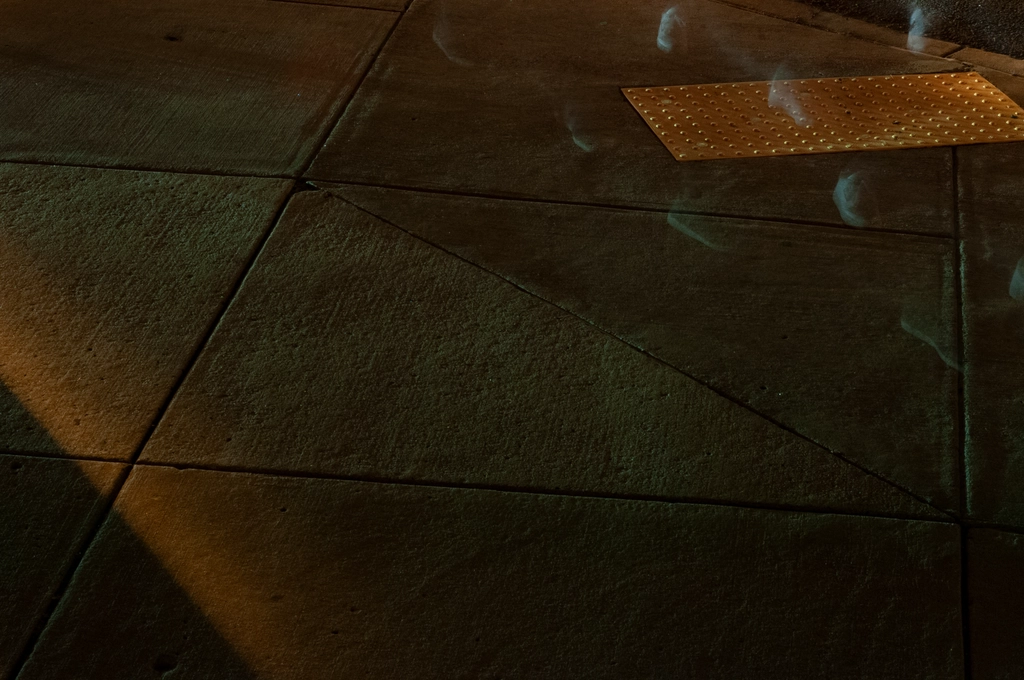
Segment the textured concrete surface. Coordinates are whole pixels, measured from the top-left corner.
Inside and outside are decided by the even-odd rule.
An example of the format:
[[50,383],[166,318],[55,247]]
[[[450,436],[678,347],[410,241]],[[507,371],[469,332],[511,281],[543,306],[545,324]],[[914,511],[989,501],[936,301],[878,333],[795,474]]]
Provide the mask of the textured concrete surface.
[[75,463],[67,461],[0,454],[0,550],[0,644],[0,677],[7,677],[38,625],[60,583],[84,546],[92,527],[110,501],[110,493],[119,484],[126,467],[118,464],[95,462]]
[[[957,529],[947,524],[729,508],[286,478],[138,467],[115,505],[118,519],[105,526],[21,678],[152,678],[146,653],[175,649],[176,673],[186,677],[325,678],[594,677],[960,678],[961,666]],[[164,570],[191,593],[194,604],[249,665],[247,673],[229,665],[211,649],[196,643],[186,605],[167,597]],[[138,539],[163,563],[163,570],[152,569]],[[79,626],[75,614],[90,613],[90,626]]]
[[1024,535],[987,529],[974,529],[969,534],[968,552],[972,663],[973,679],[978,680],[1009,680],[1020,677],[1021,671],[1020,649],[1024,649],[1024,619],[1020,616],[1024,608]]
[[0,164],[0,305],[4,319],[0,333],[0,451],[35,452],[80,457],[127,460],[132,456],[227,296],[234,281],[290,188],[289,181]]
[[926,35],[987,50],[1024,58],[1024,6],[1017,0],[802,0],[808,4],[846,15],[857,17],[902,31],[910,30],[910,18],[916,8],[924,13]]
[[[1024,528],[1019,303],[1024,297],[1020,144],[698,163],[675,163],[618,91],[623,86],[965,69],[946,44],[923,42],[923,55],[906,50],[900,32],[773,0],[779,17],[741,0],[544,2],[368,0],[362,3],[256,0],[65,3],[8,1],[0,14],[0,481],[0,609],[0,667],[1,680],[381,677],[1022,678],[1019,532]],[[979,72],[1024,103],[1024,79],[980,65]]]
[[914,40],[908,45],[908,26],[900,23],[898,29],[871,23],[833,12],[826,12],[797,0],[719,0],[727,4],[795,22],[870,41],[901,48],[909,48],[916,52],[938,56],[946,56],[960,48],[959,44],[933,38],[915,33]]
[[809,438],[860,463],[948,510],[959,505],[956,406],[957,377],[952,248],[948,241],[912,236],[829,231],[822,228],[661,213],[645,213],[390,191],[375,188],[343,187],[333,189],[362,207],[569,310]]
[[785,505],[805,505],[887,513],[929,514],[930,509],[809,442],[787,432],[565,312],[360,211],[322,191],[296,196],[203,356],[189,376],[143,454],[143,461],[328,473],[375,479],[395,479]]
[[[308,175],[317,178],[489,194],[659,208],[681,207],[700,212],[843,223],[832,198],[841,173],[859,170],[871,179],[879,209],[870,226],[950,235],[952,229],[949,149],[824,155],[730,162],[676,163],[621,94],[619,87],[772,79],[777,75],[811,77],[950,70],[952,62],[867,43],[703,0],[681,4],[679,26],[667,53],[658,48],[659,19],[666,8],[659,4],[587,3],[570,11],[546,1],[514,4],[428,1],[413,4]],[[824,54],[844,57],[822,60]]]
[[967,431],[966,449],[969,468],[969,512],[976,518],[1024,527],[1024,462],[1020,454],[1024,446],[1024,420],[1021,416],[1024,405],[1024,357],[1020,351],[1024,343],[1024,237],[1021,227],[1024,202],[1024,145],[992,145],[960,149],[962,234],[963,241],[965,349],[966,369],[964,378]]
[[286,2],[239,0],[211,3],[200,0],[156,0],[142,4],[128,0],[108,0],[70,5],[59,0],[5,2],[0,30],[0,68],[5,74],[0,84],[0,159],[108,166],[266,174],[297,173],[306,164],[397,16],[393,13]]

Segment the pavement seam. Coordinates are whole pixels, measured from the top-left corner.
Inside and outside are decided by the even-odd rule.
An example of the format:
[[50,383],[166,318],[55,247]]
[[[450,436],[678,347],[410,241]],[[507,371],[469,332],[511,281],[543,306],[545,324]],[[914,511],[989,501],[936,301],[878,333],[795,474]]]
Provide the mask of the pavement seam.
[[953,238],[952,234],[948,235],[881,228],[856,227],[843,224],[775,217],[760,217],[736,214],[648,207],[629,205],[594,203],[532,197],[525,197],[471,193],[448,190],[385,184],[372,182],[342,181],[304,177],[305,180],[329,192],[332,185],[339,186],[367,187],[463,198],[585,208],[625,212],[637,212],[668,215],[673,214],[697,217],[708,217],[750,222],[761,222],[776,225],[815,227],[849,232],[887,234],[898,236],[915,237],[948,241]]
[[277,2],[291,4],[309,5],[342,9],[352,9],[376,11],[398,14],[400,14],[405,10],[401,9],[385,8],[354,4],[338,4],[327,2],[317,2],[314,0],[266,0],[269,2]]
[[67,462],[87,462],[117,464],[125,465],[130,462],[122,459],[103,458],[92,456],[70,456],[65,454],[40,451],[8,450],[0,450],[0,456],[10,456],[34,458],[52,460],[59,460]]
[[92,546],[110,514],[114,504],[132,469],[131,465],[121,464],[125,465],[106,498],[101,505],[95,522],[86,534],[77,551],[72,556],[67,567],[38,622],[16,658],[9,676],[11,680],[18,678],[37,647],[38,643],[64,598],[86,555]]
[[557,489],[538,487],[491,484],[479,484],[339,474],[212,464],[172,463],[153,461],[138,461],[137,467],[170,468],[181,471],[193,470],[229,474],[242,474],[266,477],[331,481],[491,492],[530,495],[578,498],[601,500],[735,508],[808,514],[859,517],[904,521],[916,521],[952,525],[958,524],[954,518],[925,517],[899,513],[880,513],[849,511],[785,504],[721,501],[696,497],[683,497]]
[[951,147],[952,165],[954,246],[955,268],[953,280],[954,286],[955,322],[957,346],[957,365],[961,368],[957,373],[957,444],[959,475],[960,558],[960,573],[962,642],[964,662],[964,679],[969,680],[972,676],[972,667],[970,637],[969,542],[969,529],[963,523],[967,516],[968,501],[966,443],[966,421],[964,375],[966,370],[964,340],[965,336],[964,317],[964,259],[961,231],[959,161],[956,147]]
[[404,11],[391,11],[399,16],[397,16],[358,80],[348,95],[347,101],[340,105],[338,111],[332,120],[325,126],[325,130],[315,145],[296,176],[302,178],[307,174],[318,156],[323,150],[368,76],[375,68],[380,56],[391,39],[405,14]]
[[543,204],[628,212],[644,212],[656,214],[677,214],[689,216],[718,218],[783,225],[806,226],[844,231],[874,233],[942,240],[952,240],[951,235],[893,229],[866,227],[854,227],[844,224],[776,217],[764,217],[708,211],[694,211],[620,204],[610,204],[521,196],[515,196],[466,192],[410,186],[346,180],[335,180],[311,177],[304,173],[301,179],[291,175],[255,175],[224,172],[150,168],[146,167],[52,163],[40,161],[8,160],[0,159],[0,164],[23,165],[60,168],[74,168],[119,172],[139,172],[189,176],[203,176],[245,179],[260,179],[294,181],[303,181],[313,184],[374,187],[392,190],[489,200]]
[[952,151],[954,251],[954,265],[955,269],[953,278],[955,314],[954,320],[956,333],[957,351],[957,365],[961,368],[957,372],[957,446],[960,495],[959,512],[961,518],[966,518],[968,503],[966,443],[966,419],[964,373],[966,370],[964,340],[965,336],[964,319],[964,262],[963,243],[961,237],[961,223],[959,193],[959,162],[957,150],[953,146]]
[[0,164],[21,165],[45,167],[77,169],[85,169],[120,172],[137,172],[171,174],[191,176],[206,176],[245,179],[270,179],[296,181],[296,175],[280,174],[256,174],[234,173],[225,171],[173,169],[145,166],[66,163],[17,159],[5,159],[0,154]]
[[41,161],[5,160],[0,156],[0,164],[23,165],[60,168],[74,168],[119,172],[140,172],[190,176],[203,176],[245,179],[260,179],[302,181],[313,184],[320,183],[325,185],[374,187],[393,190],[490,200],[566,206],[628,212],[644,212],[658,214],[676,214],[700,217],[709,217],[785,225],[808,226],[846,231],[886,234],[944,240],[951,240],[953,235],[869,227],[854,227],[844,224],[776,217],[764,217],[708,211],[693,211],[622,204],[607,204],[533,197],[486,194],[420,187],[345,180],[335,180],[311,177],[304,173],[301,178],[291,175],[257,175],[210,171],[202,171],[126,166],[110,166],[83,164],[52,163]]
[[507,283],[520,291],[581,321],[607,336],[613,338],[650,359],[691,380],[697,384],[768,422],[776,427],[812,444],[866,474],[875,478],[935,510],[956,520],[956,515],[937,506],[900,484],[864,466],[836,451],[763,413],[724,391],[694,376],[640,347],[572,311],[525,288],[497,272],[491,270],[410,231],[362,207],[343,197],[325,190],[328,195],[422,242]]
[[1024,535],[1024,527],[984,521],[976,521],[963,520],[961,524],[972,529],[979,529],[996,531],[1018,535]]

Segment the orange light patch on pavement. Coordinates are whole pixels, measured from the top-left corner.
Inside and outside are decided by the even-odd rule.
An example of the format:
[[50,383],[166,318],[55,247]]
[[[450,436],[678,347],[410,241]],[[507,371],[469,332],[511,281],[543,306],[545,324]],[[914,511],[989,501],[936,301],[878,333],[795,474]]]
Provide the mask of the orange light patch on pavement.
[[625,96],[678,161],[900,149],[1015,141],[1024,141],[1024,109],[976,72],[810,79],[621,89]]

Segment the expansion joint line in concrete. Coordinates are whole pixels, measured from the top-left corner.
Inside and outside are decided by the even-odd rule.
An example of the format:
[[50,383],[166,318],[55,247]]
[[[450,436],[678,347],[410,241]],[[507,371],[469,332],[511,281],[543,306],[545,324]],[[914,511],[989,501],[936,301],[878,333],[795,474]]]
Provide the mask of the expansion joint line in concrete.
[[308,158],[304,162],[298,177],[305,178],[313,164],[316,158],[325,146],[367,77],[374,69],[378,59],[395,32],[402,19],[405,15],[404,11],[399,13],[386,35],[349,94],[347,101],[340,105],[338,110],[333,119],[325,128],[324,132],[313,147]]
[[[431,188],[385,184],[376,182],[342,181],[304,176],[305,180],[316,185],[330,185],[379,188],[389,190],[459,198],[571,207],[600,210],[667,215],[675,214],[687,217],[704,217],[787,226],[796,226],[864,233],[873,233],[948,241],[952,240],[952,235],[873,227],[857,227],[844,224],[779,217],[762,217],[732,213],[649,207],[621,204],[565,200],[546,198],[477,193]],[[330,186],[324,186],[325,190],[330,191]]]
[[964,679],[970,680],[972,673],[970,637],[969,546],[969,527],[964,523],[968,516],[968,497],[966,439],[966,413],[965,406],[964,373],[967,369],[965,361],[964,340],[965,335],[964,320],[964,260],[962,235],[961,230],[959,160],[957,147],[951,147],[951,165],[953,194],[954,268],[953,276],[957,351],[957,364],[960,369],[957,373],[957,444],[959,480],[959,513],[961,520],[960,530],[961,602],[962,642],[964,658]]
[[864,473],[873,477],[939,512],[956,520],[956,515],[939,507],[902,485],[830,448],[787,425],[755,409],[747,403],[649,352],[645,349],[581,316],[572,311],[525,288],[497,272],[491,270],[396,224],[329,190],[324,190],[328,195],[349,205],[365,214],[463,262],[501,280],[521,292],[574,317],[605,335],[622,343],[672,371],[680,374],[721,397],[752,413],[776,427],[812,444],[816,447]]
[[355,9],[398,14],[405,10],[361,5],[355,2],[349,3],[318,2],[315,0],[267,0],[273,2],[282,2],[290,4],[297,4],[318,6],[336,9]]
[[140,467],[159,468],[172,468],[180,471],[191,470],[230,474],[241,474],[271,477],[399,486],[562,497],[597,500],[654,503],[669,505],[682,505],[724,507],[755,510],[907,521],[912,522],[928,522],[951,525],[958,524],[954,518],[923,517],[909,514],[863,512],[779,503],[764,503],[708,499],[696,497],[682,497],[608,492],[590,492],[582,490],[552,489],[538,487],[450,482],[311,472],[212,464],[183,464],[141,461],[136,465]]

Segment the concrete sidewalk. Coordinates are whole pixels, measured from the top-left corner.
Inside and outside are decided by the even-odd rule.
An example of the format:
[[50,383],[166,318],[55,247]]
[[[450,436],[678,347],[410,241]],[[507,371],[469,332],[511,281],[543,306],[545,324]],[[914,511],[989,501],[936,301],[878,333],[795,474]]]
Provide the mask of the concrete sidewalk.
[[[0,26],[0,617],[0,679],[269,678],[1018,678],[1024,669],[1024,213],[1024,144],[676,163],[618,90],[631,86],[977,70],[1021,104],[1024,88],[1013,61],[934,40],[908,52],[903,35],[774,0],[683,0],[658,44],[665,3],[639,1],[377,0],[356,3],[259,0],[97,0],[89,4],[7,2]],[[837,204],[837,183],[857,188]]]

